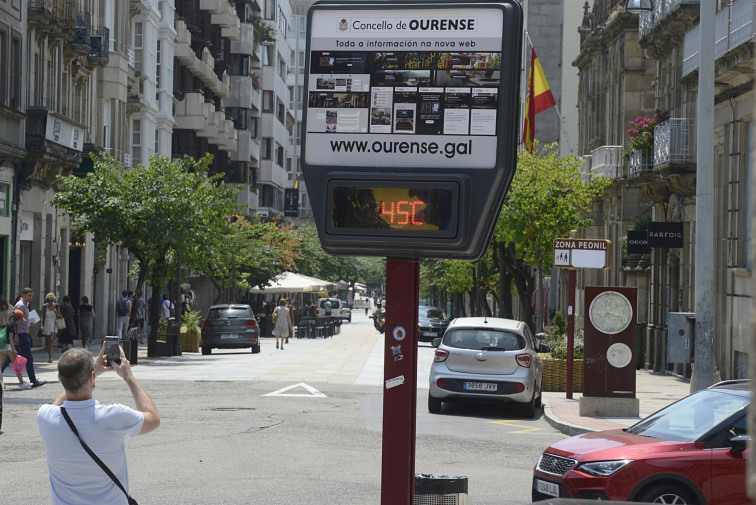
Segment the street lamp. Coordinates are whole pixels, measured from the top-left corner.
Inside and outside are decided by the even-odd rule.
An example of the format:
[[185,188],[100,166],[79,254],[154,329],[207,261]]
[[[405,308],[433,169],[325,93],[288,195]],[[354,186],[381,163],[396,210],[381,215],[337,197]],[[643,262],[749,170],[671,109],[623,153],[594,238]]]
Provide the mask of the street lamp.
[[653,0],[627,0],[625,4],[625,11],[632,12],[636,13],[642,11],[653,11],[654,7]]

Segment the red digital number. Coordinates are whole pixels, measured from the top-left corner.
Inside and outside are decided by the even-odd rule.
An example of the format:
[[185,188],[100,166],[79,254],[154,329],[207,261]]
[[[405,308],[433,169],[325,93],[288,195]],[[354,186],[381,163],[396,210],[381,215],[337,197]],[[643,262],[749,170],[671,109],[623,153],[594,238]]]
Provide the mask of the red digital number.
[[388,217],[389,224],[420,226],[426,224],[418,218],[418,211],[420,206],[424,206],[425,202],[419,200],[417,201],[400,200],[396,202],[389,202],[381,201],[381,214]]

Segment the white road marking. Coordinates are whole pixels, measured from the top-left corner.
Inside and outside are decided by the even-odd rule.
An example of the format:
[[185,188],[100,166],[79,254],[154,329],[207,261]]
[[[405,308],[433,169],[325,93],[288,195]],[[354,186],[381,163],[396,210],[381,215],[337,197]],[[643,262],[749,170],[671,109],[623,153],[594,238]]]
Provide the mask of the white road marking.
[[[275,396],[298,397],[311,397],[326,398],[327,396],[316,389],[302,382],[286,387],[275,391],[261,396]],[[285,392],[299,387],[303,388],[310,393],[305,394],[301,393],[287,393]]]

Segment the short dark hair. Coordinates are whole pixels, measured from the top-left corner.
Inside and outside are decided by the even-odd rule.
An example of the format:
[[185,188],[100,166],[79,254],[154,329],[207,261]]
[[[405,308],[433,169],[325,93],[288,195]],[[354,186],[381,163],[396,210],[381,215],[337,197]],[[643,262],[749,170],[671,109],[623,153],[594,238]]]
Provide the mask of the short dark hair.
[[88,298],[87,296],[83,296],[82,295],[81,300],[84,304],[88,304],[89,302],[88,303]]
[[70,297],[67,295],[65,295],[62,300],[65,303],[70,303],[71,301]]
[[89,375],[94,369],[94,359],[91,353],[87,349],[76,347],[70,349],[63,353],[58,363],[58,372],[60,381],[66,391],[74,392],[77,391],[86,385]]
[[25,295],[31,292],[32,293],[34,292],[32,288],[30,287],[24,287],[22,291],[22,294]]

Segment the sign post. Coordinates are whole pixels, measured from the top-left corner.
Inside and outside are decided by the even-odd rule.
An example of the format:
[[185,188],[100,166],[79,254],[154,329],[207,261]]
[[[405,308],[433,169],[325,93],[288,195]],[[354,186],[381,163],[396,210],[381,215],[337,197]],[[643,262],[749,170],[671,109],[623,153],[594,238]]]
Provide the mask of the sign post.
[[567,359],[566,382],[566,399],[572,399],[574,386],[573,382],[574,376],[574,347],[576,272],[576,268],[593,268],[600,269],[609,268],[611,258],[610,251],[612,242],[608,240],[586,239],[577,239],[577,230],[572,230],[569,238],[554,240],[554,266],[569,269],[568,299],[567,330]]

